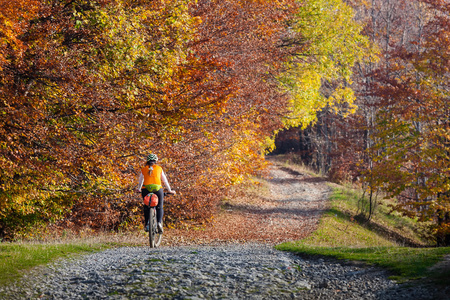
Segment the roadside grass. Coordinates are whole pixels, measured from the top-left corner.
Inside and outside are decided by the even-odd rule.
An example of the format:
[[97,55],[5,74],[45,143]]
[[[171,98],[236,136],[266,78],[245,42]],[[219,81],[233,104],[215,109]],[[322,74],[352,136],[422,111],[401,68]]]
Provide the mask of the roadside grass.
[[[358,212],[358,194],[342,187],[335,188],[332,195],[329,209],[323,214],[317,230],[307,238],[297,241],[279,244],[275,248],[279,250],[288,251],[300,254],[329,256],[340,259],[358,261],[376,265],[386,268],[392,273],[391,279],[401,282],[425,277],[435,282],[448,285],[450,281],[450,276],[448,268],[430,270],[435,264],[442,260],[444,256],[450,254],[450,247],[443,247],[439,248],[426,246],[421,238],[414,234],[414,228],[417,224],[410,220],[406,220],[398,215],[388,215],[384,209],[378,209],[373,219],[372,224],[363,222],[355,218]],[[399,236],[403,233],[403,238],[423,246],[421,247],[405,247],[402,240],[399,241]],[[383,227],[383,231],[378,230],[379,226]]]
[[22,244],[10,243],[2,243],[0,246],[0,285],[8,284],[17,281],[22,275],[24,271],[27,271],[37,266],[49,263],[59,258],[66,258],[72,255],[92,252],[102,250],[108,248],[108,246],[103,244],[85,244],[81,243],[77,244],[32,244],[26,243]]
[[89,236],[83,236],[64,238],[60,240],[46,241],[32,241],[6,242],[0,243],[0,286],[11,284],[18,281],[27,272],[37,267],[51,263],[60,259],[75,257],[79,255],[87,254],[111,248],[125,246],[137,246],[142,245],[146,241],[145,237],[134,234],[113,234],[106,233],[102,234],[93,234]]

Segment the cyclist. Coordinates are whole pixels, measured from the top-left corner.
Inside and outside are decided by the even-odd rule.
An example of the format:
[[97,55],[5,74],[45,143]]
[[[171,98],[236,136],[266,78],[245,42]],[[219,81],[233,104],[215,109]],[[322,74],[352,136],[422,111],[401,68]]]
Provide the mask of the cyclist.
[[[171,188],[164,172],[160,166],[156,164],[158,158],[156,154],[149,154],[147,157],[147,161],[145,165],[141,170],[138,180],[138,185],[135,192],[140,192],[143,198],[151,192],[155,193],[159,199],[158,205],[156,206],[157,218],[157,223],[158,231],[162,233],[163,229],[162,223],[163,215],[163,210],[164,194],[163,189],[161,184],[164,183],[164,185],[167,189],[169,194],[177,194]],[[149,230],[148,225],[149,216],[150,212],[150,206],[144,205],[145,232]]]

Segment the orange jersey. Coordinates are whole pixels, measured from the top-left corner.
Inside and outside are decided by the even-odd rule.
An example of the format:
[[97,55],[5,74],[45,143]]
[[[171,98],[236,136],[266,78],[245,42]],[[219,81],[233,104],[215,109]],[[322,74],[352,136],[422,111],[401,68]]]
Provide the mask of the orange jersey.
[[161,185],[161,179],[162,169],[161,167],[157,165],[153,165],[152,167],[153,169],[149,175],[149,167],[150,166],[146,165],[141,170],[144,177],[144,181],[143,183],[144,187],[146,185],[154,184],[162,186]]

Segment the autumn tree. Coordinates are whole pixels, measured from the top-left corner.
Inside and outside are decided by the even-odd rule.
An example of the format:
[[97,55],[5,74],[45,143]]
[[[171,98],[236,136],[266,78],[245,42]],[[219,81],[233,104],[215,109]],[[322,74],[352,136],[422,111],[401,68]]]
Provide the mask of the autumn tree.
[[[356,19],[354,9],[344,2],[340,1],[303,1],[298,13],[292,22],[292,30],[295,36],[287,44],[295,43],[302,45],[303,49],[294,54],[289,64],[288,72],[281,79],[282,83],[292,96],[290,103],[290,113],[284,120],[287,127],[298,127],[300,151],[305,163],[309,164],[325,174],[329,171],[343,173],[350,171],[346,166],[345,159],[349,157],[349,153],[342,153],[336,146],[335,138],[339,138],[342,131],[339,127],[337,120],[348,116],[356,110],[353,77],[355,64],[364,59],[370,59],[371,47],[367,38],[362,35],[363,23]],[[336,165],[340,165],[341,169],[337,171],[332,168]],[[285,134],[280,131],[279,138]],[[339,164],[334,163],[341,159]]]
[[390,51],[391,63],[378,72],[373,91],[383,99],[383,107],[377,117],[379,142],[373,147],[381,152],[377,157],[377,166],[374,171],[379,180],[379,184],[389,195],[397,198],[399,202],[394,208],[411,217],[418,218],[419,221],[431,221],[430,229],[439,245],[448,245],[450,241],[449,201],[448,197],[449,175],[447,170],[449,165],[448,124],[448,83],[446,79],[447,68],[449,63],[447,54],[448,42],[445,37],[449,31],[449,6],[441,1],[417,1],[415,6],[420,12],[411,40],[395,47]]
[[[11,227],[25,225],[37,220],[52,222],[69,210],[70,219],[79,224],[96,226],[124,222],[121,211],[126,214],[130,211],[122,206],[136,207],[123,200],[123,192],[130,183],[130,173],[134,178],[133,155],[143,146],[139,137],[142,132],[141,125],[151,112],[157,110],[163,111],[170,103],[162,101],[160,96],[166,81],[177,67],[176,63],[186,61],[187,54],[182,45],[186,43],[196,22],[188,14],[186,2],[178,1],[167,3],[156,1],[145,5],[136,1],[44,1],[29,20],[20,18],[23,34],[15,36],[21,49],[5,39],[2,55],[4,59],[1,82],[2,96],[1,135],[2,147],[1,196],[2,235],[7,236]],[[169,122],[170,114],[166,114],[159,123]],[[145,133],[153,128],[146,126]]]
[[[278,89],[277,75],[283,67],[282,62],[287,60],[288,51],[279,46],[281,37],[286,29],[286,21],[292,10],[293,1],[276,3],[265,1],[199,1],[191,6],[192,15],[202,20],[198,27],[198,38],[192,42],[191,46],[197,57],[207,62],[213,62],[218,66],[210,72],[198,71],[198,76],[207,76],[208,85],[200,86],[190,84],[187,89],[192,89],[188,97],[202,97],[214,104],[195,110],[180,122],[185,134],[182,139],[172,145],[171,150],[174,154],[182,157],[176,171],[178,179],[176,183],[184,193],[181,204],[184,208],[184,213],[193,217],[202,212],[201,208],[208,207],[210,216],[222,194],[229,192],[229,186],[243,181],[250,175],[260,171],[264,164],[264,151],[274,130],[282,126],[281,117],[285,111],[287,96]],[[175,215],[173,210],[176,201],[168,204],[169,211],[168,217]],[[191,98],[187,98],[186,103],[194,103]],[[195,65],[187,67],[190,70],[195,69]]]
[[[202,220],[210,218],[217,201],[228,186],[261,168],[263,161],[261,154],[271,130],[281,125],[279,118],[273,118],[269,108],[282,113],[285,96],[275,89],[278,67],[285,56],[283,48],[276,46],[291,8],[286,4],[275,5],[262,1],[236,2],[201,1],[194,3],[187,1],[55,1],[42,1],[28,18],[20,18],[21,32],[2,45],[2,100],[1,139],[2,143],[1,204],[1,220],[2,236],[13,235],[13,229],[40,220],[51,222],[65,216],[65,225],[112,228],[136,221],[136,216],[140,216],[138,196],[130,194],[135,182],[136,170],[148,152],[158,153],[175,186],[182,191],[181,196],[168,204],[169,221],[196,218]],[[280,61],[272,59],[276,53]]]
[[[388,197],[396,198],[398,202],[393,208],[411,217],[430,224],[430,231],[423,234],[432,234],[439,245],[448,244],[448,138],[448,118],[447,53],[448,43],[445,37],[448,33],[448,4],[442,1],[429,1],[373,0],[356,7],[357,19],[364,21],[366,25],[364,33],[380,50],[379,60],[365,60],[357,64],[353,87],[356,92],[358,111],[344,119],[338,116],[328,120],[335,128],[331,148],[336,148],[325,156],[331,163],[330,175],[342,178],[350,170],[353,179],[361,179],[370,199],[370,207],[376,206],[376,200],[371,197],[379,191],[386,192]],[[308,139],[323,139],[323,130],[320,134]],[[319,123],[323,117],[319,113]]]
[[289,46],[295,44],[301,45],[300,51],[294,51],[287,70],[280,79],[287,91],[291,94],[290,105],[291,112],[284,121],[287,126],[301,126],[305,127],[315,122],[317,112],[327,107],[337,109],[341,104],[342,113],[349,113],[354,111],[354,95],[350,85],[354,64],[368,54],[368,46],[366,38],[361,34],[362,26],[354,20],[354,10],[342,0],[306,0],[301,2],[300,7],[291,21],[289,31],[291,36],[286,38],[285,45]]

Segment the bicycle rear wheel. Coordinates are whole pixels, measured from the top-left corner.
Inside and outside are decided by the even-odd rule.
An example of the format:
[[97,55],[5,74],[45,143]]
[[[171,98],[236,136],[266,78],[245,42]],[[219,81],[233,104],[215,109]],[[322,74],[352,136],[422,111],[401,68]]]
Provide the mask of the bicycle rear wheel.
[[149,243],[151,248],[154,248],[159,246],[161,242],[162,238],[162,233],[158,232],[156,214],[156,210],[153,206],[150,210],[149,221]]

